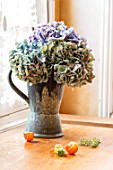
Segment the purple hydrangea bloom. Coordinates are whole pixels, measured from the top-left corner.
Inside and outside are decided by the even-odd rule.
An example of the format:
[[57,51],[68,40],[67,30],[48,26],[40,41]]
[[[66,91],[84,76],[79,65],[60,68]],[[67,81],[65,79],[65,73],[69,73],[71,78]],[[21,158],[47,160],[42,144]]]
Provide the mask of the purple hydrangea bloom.
[[64,22],[51,22],[53,23],[48,23],[43,25],[42,23],[42,25],[38,25],[36,28],[32,33],[29,38],[29,42],[31,43],[35,41],[36,42],[41,42],[42,46],[45,42],[46,43],[51,40],[63,40],[67,42],[71,42],[76,43],[80,41],[80,40],[84,42],[84,44],[88,45],[87,44],[86,41],[77,33],[75,32],[73,27],[68,28],[68,27],[64,25]]

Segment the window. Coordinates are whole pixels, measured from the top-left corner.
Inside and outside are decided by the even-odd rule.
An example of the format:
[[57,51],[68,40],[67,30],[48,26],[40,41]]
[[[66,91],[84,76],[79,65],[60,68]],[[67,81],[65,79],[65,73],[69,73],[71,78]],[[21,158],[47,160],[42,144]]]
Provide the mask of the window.
[[[7,76],[10,68],[9,65],[9,55],[9,51],[13,48],[16,41],[20,41],[25,37],[32,31],[32,27],[33,27],[38,23],[42,22],[46,22],[50,19],[47,18],[50,17],[51,10],[47,15],[47,11],[49,11],[51,1],[45,0],[11,0],[13,1],[5,0],[0,0],[0,125],[3,126],[8,122],[9,123],[16,120],[25,118],[27,116],[25,115],[20,115],[20,117],[15,114],[16,111],[28,108],[28,106],[25,101],[18,96],[11,88],[8,83]],[[23,89],[23,92],[27,94],[26,86],[26,82],[19,81],[13,74],[13,80],[15,85],[21,90]]]

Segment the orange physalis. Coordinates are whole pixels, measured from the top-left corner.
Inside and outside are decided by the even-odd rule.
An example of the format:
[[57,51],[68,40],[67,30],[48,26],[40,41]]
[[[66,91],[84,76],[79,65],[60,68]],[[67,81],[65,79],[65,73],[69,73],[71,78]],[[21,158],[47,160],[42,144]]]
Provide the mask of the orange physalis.
[[69,144],[65,147],[67,148],[65,148],[67,152],[71,155],[75,154],[78,150],[78,144],[76,142],[72,141],[73,142],[69,142]]
[[34,136],[34,132],[24,132],[24,138],[29,142],[33,140]]

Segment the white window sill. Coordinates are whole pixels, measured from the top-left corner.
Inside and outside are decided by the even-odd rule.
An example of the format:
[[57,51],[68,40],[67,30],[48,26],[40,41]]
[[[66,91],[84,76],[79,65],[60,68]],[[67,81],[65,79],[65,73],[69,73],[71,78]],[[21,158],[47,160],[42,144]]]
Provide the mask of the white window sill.
[[0,120],[0,126],[1,124],[0,129],[0,133],[1,133],[8,130],[23,124],[25,124],[25,123],[27,120],[29,114],[29,110],[28,107],[25,108],[15,112],[11,113],[8,115],[4,117],[1,117]]

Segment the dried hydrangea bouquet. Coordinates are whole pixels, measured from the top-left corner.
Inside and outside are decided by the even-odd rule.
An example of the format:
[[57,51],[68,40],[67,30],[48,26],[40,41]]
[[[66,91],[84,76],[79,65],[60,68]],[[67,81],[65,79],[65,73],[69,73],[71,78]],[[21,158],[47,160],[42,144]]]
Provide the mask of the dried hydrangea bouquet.
[[[27,39],[20,43],[16,43],[16,46],[14,50],[10,51],[9,59],[11,68],[12,69],[9,74],[9,82],[12,88],[22,97],[29,103],[30,109],[30,114],[26,128],[26,131],[32,131],[35,133],[35,137],[58,137],[63,135],[60,123],[59,114],[59,110],[60,104],[62,97],[64,83],[72,87],[80,87],[88,83],[91,83],[93,78],[95,77],[93,74],[93,66],[92,61],[95,61],[91,50],[88,46],[87,41],[83,38],[77,33],[75,31],[73,27],[68,28],[63,22],[53,22],[42,25],[38,25]],[[20,79],[27,82],[28,86],[28,97],[23,94],[13,83],[11,77],[12,71],[15,72],[16,76]]]

